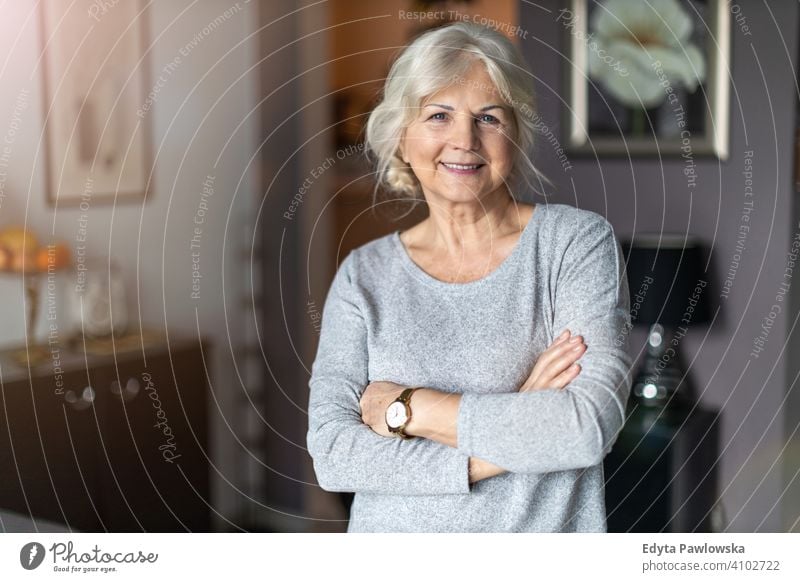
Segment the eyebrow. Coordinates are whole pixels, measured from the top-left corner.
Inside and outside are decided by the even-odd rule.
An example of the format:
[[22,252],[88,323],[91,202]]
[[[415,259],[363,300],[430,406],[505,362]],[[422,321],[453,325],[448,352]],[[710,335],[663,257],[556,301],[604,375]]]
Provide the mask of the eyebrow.
[[[454,111],[453,107],[448,105],[435,103],[425,104],[424,108],[425,107],[439,107],[449,111]],[[483,112],[488,111],[494,109],[506,109],[501,105],[494,104],[492,105],[488,105],[483,107],[478,111]]]

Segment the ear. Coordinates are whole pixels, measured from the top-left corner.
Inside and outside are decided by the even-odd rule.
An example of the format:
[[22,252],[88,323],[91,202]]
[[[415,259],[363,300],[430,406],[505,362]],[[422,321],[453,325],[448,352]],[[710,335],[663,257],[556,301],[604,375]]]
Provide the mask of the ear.
[[406,164],[410,164],[405,154],[405,130],[401,135],[396,155]]

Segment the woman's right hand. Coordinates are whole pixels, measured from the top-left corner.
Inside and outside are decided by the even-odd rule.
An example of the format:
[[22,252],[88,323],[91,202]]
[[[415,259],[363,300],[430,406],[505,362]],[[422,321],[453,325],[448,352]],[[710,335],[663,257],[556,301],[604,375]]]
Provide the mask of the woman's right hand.
[[570,383],[581,371],[580,365],[575,362],[585,353],[586,348],[582,336],[578,335],[570,337],[570,330],[565,330],[538,358],[530,375],[520,388],[519,392],[556,388],[561,389]]

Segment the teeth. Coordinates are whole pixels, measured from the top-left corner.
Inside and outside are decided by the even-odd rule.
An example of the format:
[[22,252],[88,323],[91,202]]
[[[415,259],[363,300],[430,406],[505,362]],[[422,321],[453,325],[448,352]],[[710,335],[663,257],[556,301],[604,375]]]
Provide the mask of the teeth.
[[468,165],[458,164],[446,163],[442,163],[447,167],[452,169],[463,170],[470,170],[477,169],[481,164]]

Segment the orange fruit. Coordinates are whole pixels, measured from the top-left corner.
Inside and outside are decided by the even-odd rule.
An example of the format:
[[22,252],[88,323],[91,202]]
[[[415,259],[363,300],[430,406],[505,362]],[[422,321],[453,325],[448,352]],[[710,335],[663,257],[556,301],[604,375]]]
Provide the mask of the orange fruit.
[[61,269],[67,266],[71,263],[71,248],[65,243],[56,243],[53,254],[54,258],[54,264],[56,269]]
[[48,269],[59,270],[70,264],[71,255],[69,247],[63,243],[58,243],[53,245],[49,245],[39,248],[35,255],[35,270],[41,272],[48,272]]
[[32,232],[28,231],[21,227],[16,226],[6,228],[0,231],[0,246],[4,246],[14,254],[21,253],[24,247],[26,253],[32,253],[36,251],[38,247],[38,241],[36,237]]
[[35,262],[36,270],[42,272],[47,272],[48,269],[49,259],[48,247],[42,247],[36,252],[35,257]]
[[11,256],[11,268],[13,271],[20,272],[24,271],[29,272],[34,272],[37,270],[36,263],[36,253],[27,252],[23,253],[20,248],[17,252],[13,252]]

